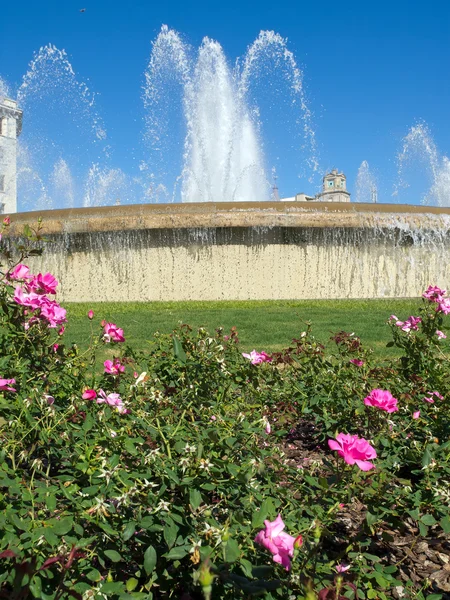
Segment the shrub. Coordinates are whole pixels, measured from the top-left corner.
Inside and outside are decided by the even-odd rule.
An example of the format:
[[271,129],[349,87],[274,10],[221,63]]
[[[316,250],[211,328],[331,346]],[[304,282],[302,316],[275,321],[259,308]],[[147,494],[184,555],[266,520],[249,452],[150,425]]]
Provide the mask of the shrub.
[[[213,334],[182,325],[170,335],[155,335],[148,350],[130,348],[120,324],[103,322],[90,310],[85,321],[91,328],[91,343],[86,351],[64,345],[65,310],[54,300],[57,283],[51,274],[32,274],[23,260],[40,252],[41,224],[35,229],[25,228],[23,241],[2,245],[4,261],[0,284],[0,487],[0,587],[3,597],[19,599],[108,598],[128,599],[265,597],[270,598],[384,598],[400,581],[394,578],[396,567],[385,563],[374,545],[376,536],[390,527],[402,532],[407,514],[422,536],[450,531],[448,483],[449,479],[448,362],[435,331],[444,329],[445,293],[427,290],[419,321],[390,319],[395,344],[405,352],[398,363],[375,365],[356,335],[340,332],[333,337],[337,351],[331,353],[315,341],[310,326],[285,351],[269,356],[263,352],[241,353],[236,329],[226,335],[220,328]],[[312,438],[316,458],[299,463],[285,455],[297,426],[314,423]],[[341,537],[339,531],[345,506],[358,506],[363,519]],[[424,598],[421,589],[411,587],[411,597]]]

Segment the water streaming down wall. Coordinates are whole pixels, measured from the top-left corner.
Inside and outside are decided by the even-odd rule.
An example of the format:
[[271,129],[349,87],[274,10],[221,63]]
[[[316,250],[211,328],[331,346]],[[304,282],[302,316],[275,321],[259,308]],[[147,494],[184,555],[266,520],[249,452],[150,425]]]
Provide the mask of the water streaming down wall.
[[[450,209],[355,204],[337,207],[333,204],[283,203],[266,203],[139,205],[42,213],[50,241],[43,256],[32,263],[32,268],[51,271],[61,282],[61,299],[68,301],[119,301],[338,298],[416,297],[430,284],[448,287],[450,275]],[[14,217],[12,233],[18,233],[22,225],[36,215],[22,213]]]

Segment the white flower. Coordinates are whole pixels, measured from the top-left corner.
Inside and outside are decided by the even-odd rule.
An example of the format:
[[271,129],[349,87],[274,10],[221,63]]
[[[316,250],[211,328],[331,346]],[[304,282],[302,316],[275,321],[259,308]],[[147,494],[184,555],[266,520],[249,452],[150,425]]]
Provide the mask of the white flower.
[[144,381],[147,375],[147,372],[142,372],[136,380],[135,379],[134,386],[138,386],[140,383]]
[[197,448],[195,445],[191,445],[187,444],[186,445],[183,450],[187,453],[192,453],[196,452]]
[[183,473],[185,472],[190,463],[190,457],[182,457],[179,461],[179,465],[182,469]]
[[201,459],[200,462],[199,468],[202,469],[206,470],[208,473],[210,468],[211,467],[214,465],[208,459]]
[[195,542],[193,542],[193,544],[189,551],[190,553],[194,553],[197,548],[198,550],[201,546],[202,542],[203,541],[199,540]]
[[169,512],[170,510],[170,505],[168,502],[164,501],[161,500],[156,508],[154,512],[162,511]]

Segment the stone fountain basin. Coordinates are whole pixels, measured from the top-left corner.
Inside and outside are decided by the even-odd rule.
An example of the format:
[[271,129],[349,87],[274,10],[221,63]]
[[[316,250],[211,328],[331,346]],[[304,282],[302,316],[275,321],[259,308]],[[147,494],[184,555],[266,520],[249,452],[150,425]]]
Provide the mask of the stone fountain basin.
[[450,272],[450,208],[402,205],[310,202],[223,202],[217,203],[145,204],[18,213],[12,216],[11,235],[18,236],[25,223],[34,224],[39,216],[43,219],[45,233],[49,240],[43,256],[28,262],[33,270],[51,271],[60,281],[60,301],[143,301],[349,298],[416,297],[430,284],[448,287]]

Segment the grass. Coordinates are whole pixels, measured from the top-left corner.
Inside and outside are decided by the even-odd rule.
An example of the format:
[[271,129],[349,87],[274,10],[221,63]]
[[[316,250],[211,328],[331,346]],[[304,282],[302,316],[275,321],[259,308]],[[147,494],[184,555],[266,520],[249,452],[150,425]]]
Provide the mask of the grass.
[[416,299],[376,300],[233,301],[207,302],[97,303],[93,304],[78,303],[64,304],[68,311],[67,342],[77,342],[80,347],[87,347],[90,331],[87,313],[91,308],[95,311],[94,327],[103,319],[117,324],[124,329],[126,339],[133,347],[144,347],[155,331],[169,333],[181,322],[196,328],[202,326],[211,332],[221,325],[226,331],[236,325],[243,351],[253,349],[275,351],[287,346],[304,329],[306,321],[311,321],[315,338],[324,343],[328,343],[331,333],[342,330],[354,333],[360,337],[365,347],[371,347],[378,357],[396,356],[395,349],[385,347],[390,338],[390,328],[385,324],[390,315],[394,313],[402,320],[416,313],[421,300]]

